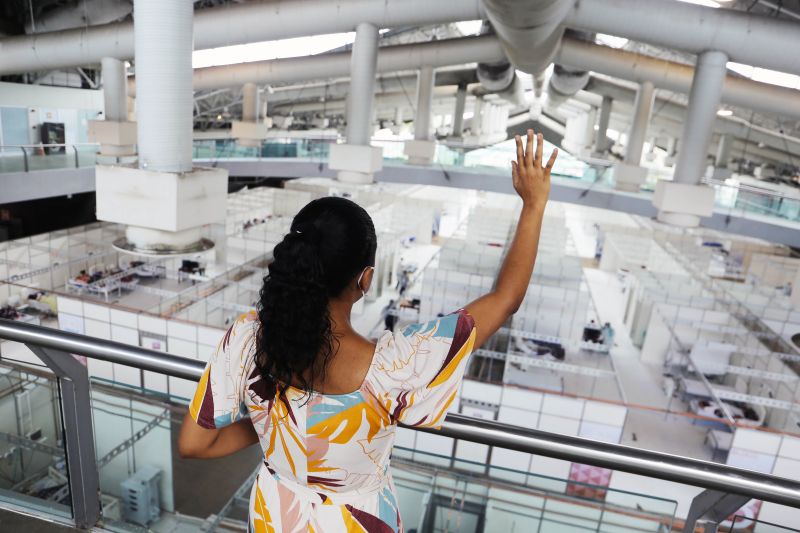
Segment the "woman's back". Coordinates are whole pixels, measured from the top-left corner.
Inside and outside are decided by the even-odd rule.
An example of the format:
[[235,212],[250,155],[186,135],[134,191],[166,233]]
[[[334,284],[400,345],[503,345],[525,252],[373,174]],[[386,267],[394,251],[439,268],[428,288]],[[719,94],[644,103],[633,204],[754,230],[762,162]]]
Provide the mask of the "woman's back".
[[258,312],[241,317],[229,330],[206,368],[181,429],[178,449],[183,456],[209,458],[227,455],[259,442],[265,455],[251,494],[250,530],[257,532],[292,531],[338,532],[351,531],[403,531],[388,465],[397,424],[438,427],[455,397],[471,350],[497,331],[522,303],[532,273],[555,154],[543,166],[541,134],[534,156],[532,131],[525,151],[517,136],[517,162],[512,164],[512,183],[524,202],[515,235],[492,290],[456,313],[405,328],[401,334],[385,333],[374,348],[354,331],[350,321],[353,305],[368,293],[375,268],[377,238],[371,218],[363,208],[344,198],[324,197],[311,202],[296,214],[289,232],[273,251],[273,259],[261,290]]
[[[389,461],[397,422],[420,426],[439,426],[458,389],[475,336],[473,319],[462,311],[424,324],[411,325],[397,335],[387,332],[379,339],[365,377],[357,390],[342,394],[306,393],[295,387],[285,388],[262,376],[254,363],[258,319],[255,314],[243,315],[228,331],[209,364],[190,407],[192,416],[198,424],[209,429],[219,429],[249,415],[264,453],[264,459],[253,494],[253,521],[284,531],[307,527],[319,529],[323,514],[325,531],[336,531],[331,520],[341,521],[342,531],[347,530],[348,520],[354,520],[370,531],[369,525],[401,530],[401,524],[389,468]],[[317,506],[334,506],[337,510],[318,513]],[[269,510],[258,502],[269,502]]]

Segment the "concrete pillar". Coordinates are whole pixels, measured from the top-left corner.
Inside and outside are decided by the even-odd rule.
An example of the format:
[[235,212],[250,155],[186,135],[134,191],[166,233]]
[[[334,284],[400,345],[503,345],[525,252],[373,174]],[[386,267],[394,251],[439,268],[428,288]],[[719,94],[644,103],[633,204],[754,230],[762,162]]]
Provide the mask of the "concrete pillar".
[[248,122],[256,122],[258,113],[258,89],[255,83],[248,82],[243,85],[242,92],[242,120]]
[[242,90],[242,119],[239,121],[232,121],[231,134],[233,138],[237,139],[238,143],[243,146],[254,147],[260,147],[264,139],[267,138],[268,131],[272,124],[272,121],[266,118],[260,119],[261,111],[258,88],[255,83],[248,82],[243,85]]
[[348,94],[346,116],[347,120],[346,139],[348,144],[366,146],[370,144],[372,133],[372,123],[376,66],[378,49],[378,27],[369,23],[362,23],[357,26],[355,42],[352,49],[350,90]]
[[115,242],[113,246],[130,253],[162,254],[197,253],[213,247],[213,242],[203,238],[204,226],[223,220],[226,213],[227,171],[220,169],[192,169],[193,96],[192,82],[193,4],[185,0],[134,0],[134,21],[135,61],[137,77],[137,134],[139,154],[138,169],[127,166],[97,166],[96,173],[97,219],[127,225],[126,237]]
[[124,162],[125,156],[135,156],[136,132],[136,124],[128,120],[128,107],[127,82],[125,62],[114,58],[105,57],[101,61],[104,104],[104,121],[90,121],[88,125],[88,137],[90,141],[97,142],[101,145],[98,157],[101,164],[106,158],[111,163]]
[[706,51],[698,56],[695,72],[689,97],[689,104],[681,138],[682,147],[678,157],[672,182],[659,182],[653,197],[653,203],[659,210],[658,219],[671,224],[690,227],[698,225],[701,217],[708,217],[713,213],[714,197],[714,190],[699,183],[705,173],[708,149],[726,75],[727,56],[721,51]]
[[608,96],[603,96],[598,119],[598,128],[596,132],[594,150],[597,154],[601,154],[605,153],[609,146],[607,134],[613,102],[612,98]]
[[376,66],[378,49],[378,27],[370,23],[359,23],[356,29],[356,36],[351,55],[350,91],[347,98],[346,121],[346,144],[332,145],[329,158],[329,168],[338,171],[338,179],[345,182],[356,183],[372,183],[374,173],[382,168],[382,149],[370,146],[371,139]]
[[640,165],[648,125],[653,105],[655,94],[655,88],[652,82],[646,80],[640,86],[635,99],[634,110],[624,161],[630,165]]
[[732,137],[728,134],[722,134],[719,139],[717,149],[715,161],[715,166],[718,168],[727,168],[729,163],[732,145]]
[[617,189],[632,192],[638,192],[647,179],[647,169],[640,166],[645,138],[655,95],[655,88],[652,82],[646,81],[640,85],[635,101],[631,127],[629,131],[624,162],[614,165],[614,176]]
[[729,167],[731,156],[732,142],[733,140],[730,134],[723,134],[719,137],[713,173],[713,179],[724,180],[732,177],[733,172]]
[[667,155],[665,159],[665,166],[672,166],[675,164],[678,145],[678,138],[670,136],[667,140],[667,145],[666,149]]
[[415,121],[415,140],[429,140],[432,120],[432,110],[435,75],[434,69],[430,66],[424,66],[419,70],[417,88],[417,107]]
[[[261,93],[259,94],[258,103],[259,114],[258,119],[259,122],[266,122],[268,117],[268,101],[269,87],[265,87]],[[270,125],[271,127],[271,120]]]
[[462,137],[463,131],[463,118],[465,109],[467,94],[467,87],[466,83],[460,83],[457,90],[453,122],[452,135],[453,137],[458,138]]
[[105,119],[118,122],[127,121],[127,79],[126,75],[125,62],[114,58],[105,57],[101,61],[101,63],[104,98],[104,111]]
[[473,136],[480,136],[482,132],[482,120],[484,109],[484,105],[485,101],[482,95],[476,96],[474,108],[473,116],[471,120],[471,132]]
[[689,103],[681,137],[682,147],[677,162],[673,180],[678,183],[697,184],[705,174],[708,150],[721,97],[722,88],[726,75],[727,55],[718,51],[709,51],[699,54],[689,97]]
[[417,95],[417,107],[414,122],[414,140],[404,142],[404,152],[410,164],[426,165],[433,161],[436,149],[436,143],[431,137],[433,95],[435,82],[435,72],[432,66],[423,66],[418,72]]

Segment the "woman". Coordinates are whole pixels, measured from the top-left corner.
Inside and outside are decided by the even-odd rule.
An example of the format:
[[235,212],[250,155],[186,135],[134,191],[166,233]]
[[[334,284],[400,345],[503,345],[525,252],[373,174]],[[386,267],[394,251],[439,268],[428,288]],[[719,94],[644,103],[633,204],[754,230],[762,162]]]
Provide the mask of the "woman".
[[556,151],[543,166],[541,133],[534,153],[533,132],[529,130],[526,149],[517,135],[517,161],[512,163],[513,186],[524,202],[515,235],[499,273],[495,289],[455,313],[406,328],[401,334],[386,333],[374,344],[357,333],[350,324],[351,306],[367,293],[373,278],[377,237],[371,220],[362,208],[343,198],[321,198],[310,203],[295,216],[289,233],[277,247],[261,292],[259,312],[243,316],[229,329],[206,368],[181,429],[178,452],[184,457],[211,458],[228,455],[260,441],[265,457],[251,493],[249,527],[253,532],[292,531],[339,532],[347,531],[392,532],[403,531],[389,465],[396,424],[439,427],[459,387],[470,352],[491,336],[520,306],[531,278]]

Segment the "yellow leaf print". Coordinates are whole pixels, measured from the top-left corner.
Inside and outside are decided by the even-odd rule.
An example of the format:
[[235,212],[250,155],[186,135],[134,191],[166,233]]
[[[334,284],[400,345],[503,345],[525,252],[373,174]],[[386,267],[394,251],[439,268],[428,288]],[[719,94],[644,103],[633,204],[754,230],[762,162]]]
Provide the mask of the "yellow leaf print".
[[343,505],[340,507],[345,528],[348,533],[368,533],[366,529],[359,523],[348,509]]
[[[308,434],[318,438],[327,440],[331,443],[338,444],[345,444],[351,441],[353,437],[362,425],[362,421],[365,416],[368,427],[367,441],[371,440],[379,431],[390,423],[388,416],[383,415],[373,408],[366,402],[361,402],[314,425],[307,430]],[[344,427],[335,438],[331,438],[343,423]]]
[[447,382],[454,372],[460,362],[472,352],[474,342],[476,335],[476,331],[474,328],[471,332],[468,340],[461,348],[453,358],[439,374],[427,387],[430,389]]
[[272,525],[271,517],[268,510],[262,493],[257,480],[256,483],[256,492],[254,506],[254,512],[256,517],[253,522],[255,533],[275,533],[275,529]]

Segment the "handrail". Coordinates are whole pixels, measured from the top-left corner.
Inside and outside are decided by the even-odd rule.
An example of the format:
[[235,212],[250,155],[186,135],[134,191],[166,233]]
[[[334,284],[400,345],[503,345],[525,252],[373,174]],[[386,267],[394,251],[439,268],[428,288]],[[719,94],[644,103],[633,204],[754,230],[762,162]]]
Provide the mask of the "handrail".
[[100,143],[88,142],[86,143],[46,143],[24,144],[18,144],[0,145],[0,149],[7,148],[45,148],[50,147],[89,146],[96,147],[100,146]]
[[[519,427],[496,422],[477,419],[457,414],[448,414],[441,429],[409,427],[415,430],[528,453],[583,463],[764,500],[800,508],[800,482],[716,463],[664,453]],[[199,380],[205,365],[200,361],[116,342],[0,318],[0,338],[81,355],[186,379]]]

